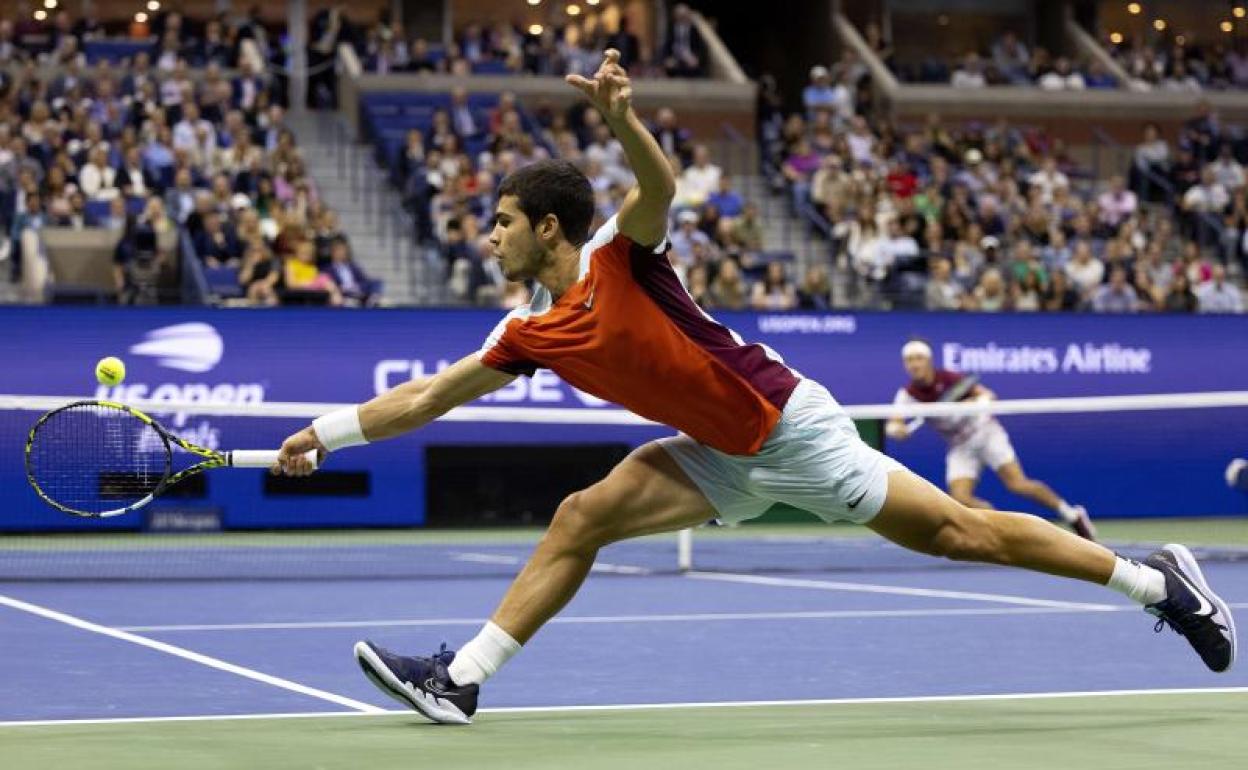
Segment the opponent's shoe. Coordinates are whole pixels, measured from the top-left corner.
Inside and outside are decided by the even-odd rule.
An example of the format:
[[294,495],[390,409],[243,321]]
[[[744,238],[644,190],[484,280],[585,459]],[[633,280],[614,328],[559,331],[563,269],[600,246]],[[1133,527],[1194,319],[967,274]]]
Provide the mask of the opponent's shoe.
[[1097,531],[1085,507],[1081,505],[1073,506],[1077,516],[1068,523],[1072,530],[1082,538],[1095,542],[1097,539]]
[[1145,559],[1144,563],[1161,571],[1165,575],[1166,599],[1145,607],[1146,611],[1159,618],[1155,630],[1159,633],[1166,624],[1186,638],[1208,667],[1215,672],[1225,672],[1233,665],[1236,649],[1236,638],[1233,618],[1227,604],[1211,590],[1190,550],[1182,545],[1168,544]]
[[443,644],[438,652],[429,657],[397,655],[369,641],[361,641],[354,646],[354,654],[365,675],[383,692],[434,722],[450,724],[470,724],[477,707],[479,685],[456,686],[446,669],[456,655]]

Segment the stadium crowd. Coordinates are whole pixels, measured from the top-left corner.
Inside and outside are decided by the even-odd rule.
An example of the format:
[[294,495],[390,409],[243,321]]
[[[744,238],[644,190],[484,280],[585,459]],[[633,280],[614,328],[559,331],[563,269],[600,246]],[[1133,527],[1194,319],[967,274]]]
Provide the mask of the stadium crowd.
[[1116,42],[1108,38],[1103,43],[1130,76],[1129,87],[1142,91],[1155,90],[1186,92],[1248,88],[1248,46],[1240,40],[1231,45],[1221,43],[1205,44],[1192,32],[1148,38],[1138,36]]
[[901,79],[915,82],[946,83],[955,87],[978,88],[993,86],[1029,86],[1052,91],[1117,88],[1117,81],[1099,62],[1092,60],[1085,62],[1059,55],[1055,56],[1042,46],[1029,47],[1014,31],[1007,31],[993,41],[987,50],[969,50],[953,61],[940,58],[925,58],[915,63],[899,64],[890,47],[884,42],[878,24],[869,24],[864,33],[868,43]]
[[667,35],[653,58],[644,57],[640,38],[633,32],[627,14],[609,26],[598,13],[569,17],[563,25],[521,25],[517,22],[471,23],[462,26],[449,45],[431,45],[425,38],[406,38],[402,25],[394,21],[388,11],[382,11],[376,23],[355,38],[355,45],[368,71],[382,74],[394,72],[434,72],[463,75],[476,74],[529,74],[540,75],[589,74],[596,70],[606,47],[621,51],[621,65],[637,76],[706,77],[708,70],[706,47],[686,4],[674,5]]
[[[180,298],[181,274],[194,258],[205,271],[238,284],[225,292],[241,303],[268,305],[284,302],[343,304],[371,303],[376,287],[352,261],[348,238],[337,227],[335,214],[320,202],[271,79],[255,72],[248,60],[231,53],[231,41],[263,35],[250,23],[231,24],[222,16],[194,26],[173,12],[161,18],[158,49],[140,52],[125,66],[115,66],[105,58],[88,65],[80,49],[90,25],[70,24],[62,11],[53,29],[71,31],[62,39],[46,39],[41,50],[0,44],[0,54],[26,64],[0,86],[0,225],[7,236],[0,244],[0,255],[9,259],[5,278],[19,283],[24,301],[44,302],[50,277],[43,233],[48,228],[103,228],[114,233],[115,299],[124,303],[176,302]],[[59,74],[46,80],[34,64],[39,57],[57,57]],[[204,66],[192,72],[192,60]],[[185,31],[202,30],[202,38]]]
[[[543,102],[533,111],[533,132],[525,132],[514,95],[504,92],[493,110],[469,109],[461,92],[452,94],[452,109],[435,111],[429,131],[410,130],[398,166],[405,203],[415,216],[417,238],[442,254],[455,300],[488,305],[500,300],[508,306],[528,299],[525,286],[508,284],[489,255],[488,234],[498,182],[512,171],[543,158],[556,157],[574,162],[588,175],[596,200],[596,226],[615,214],[633,181],[622,148],[596,110],[581,102],[562,112]],[[762,249],[763,229],[758,206],[746,200],[712,158],[708,146],[696,142],[690,131],[680,125],[676,111],[664,107],[655,113],[650,127],[668,156],[678,180],[673,206],[672,255],[677,270],[694,288],[703,284],[709,289],[702,298],[708,306],[740,308],[756,303],[762,282],[751,283],[749,275],[764,272]],[[473,157],[463,150],[466,140],[483,137],[484,151]],[[791,306],[771,297],[769,305]]]
[[[764,154],[791,194],[795,208],[824,224],[833,245],[836,268],[853,274],[859,301],[873,306],[993,311],[1086,310],[1101,312],[1184,311],[1242,312],[1242,289],[1227,273],[1243,273],[1248,216],[1244,170],[1208,104],[1187,124],[1175,149],[1151,126],[1135,157],[1130,186],[1124,174],[1097,181],[1072,161],[1061,144],[1037,130],[997,123],[951,126],[932,115],[923,125],[871,124],[852,99],[861,90],[852,58],[833,68],[815,67],[804,95],[804,112],[786,114],[775,105],[760,116]],[[1149,180],[1163,181],[1145,196]],[[837,81],[831,92],[818,88]]]

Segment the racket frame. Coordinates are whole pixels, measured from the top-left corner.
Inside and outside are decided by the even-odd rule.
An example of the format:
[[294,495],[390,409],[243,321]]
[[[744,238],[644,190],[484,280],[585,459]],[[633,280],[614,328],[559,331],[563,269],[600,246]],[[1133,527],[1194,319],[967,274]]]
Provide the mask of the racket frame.
[[[105,400],[79,400],[53,409],[41,416],[30,429],[25,445],[24,458],[27,480],[41,499],[55,509],[83,518],[108,518],[126,514],[144,507],[169,488],[186,478],[210,469],[235,466],[232,452],[223,452],[199,446],[170,432],[155,419],[137,409],[118,402]],[[36,481],[31,464],[32,450],[38,430],[49,420],[60,412],[86,406],[106,407],[139,420],[152,429],[161,439],[165,452],[165,470],[160,481],[146,496],[122,508],[101,512],[86,512],[66,506],[46,494]],[[276,459],[277,451],[245,451],[238,452],[240,461],[237,467],[269,467]],[[173,445],[204,459],[194,465],[176,472],[172,471]]]

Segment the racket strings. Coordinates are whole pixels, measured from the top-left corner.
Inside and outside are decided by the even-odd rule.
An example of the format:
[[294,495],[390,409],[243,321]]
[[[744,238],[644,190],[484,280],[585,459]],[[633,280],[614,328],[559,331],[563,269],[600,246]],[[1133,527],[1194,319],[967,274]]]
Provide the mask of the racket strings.
[[161,436],[155,428],[127,411],[99,404],[80,404],[52,413],[37,428],[31,442],[27,467],[32,479],[44,496],[64,507],[86,514],[98,514],[128,507],[155,491],[169,470],[169,453]]

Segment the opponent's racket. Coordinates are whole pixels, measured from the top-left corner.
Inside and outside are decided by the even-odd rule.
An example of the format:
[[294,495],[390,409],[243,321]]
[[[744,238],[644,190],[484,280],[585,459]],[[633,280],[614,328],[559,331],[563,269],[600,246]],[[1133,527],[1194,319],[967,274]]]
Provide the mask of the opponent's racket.
[[[247,450],[219,451],[203,448],[173,434],[148,415],[120,403],[88,400],[71,403],[44,414],[30,430],[25,447],[25,467],[29,483],[46,503],[66,513],[86,517],[112,517],[139,509],[181,480],[205,470],[224,467],[269,468],[277,461],[277,450]],[[174,446],[200,461],[175,471]],[[308,456],[315,468],[317,454],[313,451]]]
[[[965,376],[937,400],[941,402],[959,402],[980,382],[980,377],[977,373]],[[913,433],[925,424],[925,417],[916,417],[905,424],[907,433]]]

